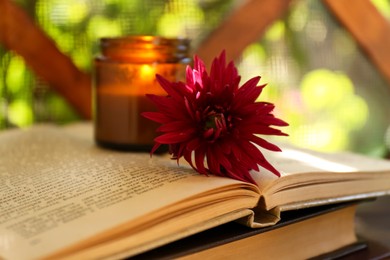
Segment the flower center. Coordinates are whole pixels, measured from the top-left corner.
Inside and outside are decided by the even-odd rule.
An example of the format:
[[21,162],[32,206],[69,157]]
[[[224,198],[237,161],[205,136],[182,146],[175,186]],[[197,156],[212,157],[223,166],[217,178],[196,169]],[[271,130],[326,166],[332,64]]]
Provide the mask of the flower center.
[[207,115],[204,126],[204,137],[210,140],[214,140],[218,138],[220,136],[227,132],[226,121],[224,114],[220,112],[212,111]]
[[214,129],[218,128],[218,125],[224,120],[223,115],[222,113],[216,113],[214,114],[209,116],[206,121],[205,126],[206,130],[207,129],[213,128]]

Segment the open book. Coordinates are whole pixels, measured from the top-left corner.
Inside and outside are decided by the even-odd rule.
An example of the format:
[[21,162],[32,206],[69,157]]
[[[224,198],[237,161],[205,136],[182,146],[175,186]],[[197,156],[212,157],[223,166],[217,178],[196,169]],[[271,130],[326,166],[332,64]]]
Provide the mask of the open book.
[[101,149],[95,145],[92,136],[92,127],[89,123],[68,127],[58,127],[50,125],[38,125],[26,130],[9,130],[0,132],[0,258],[9,259],[59,259],[118,258],[134,255],[167,243],[233,220],[238,220],[252,227],[262,227],[275,224],[279,219],[281,211],[390,194],[390,161],[375,159],[353,154],[324,154],[284,147],[281,153],[264,154],[283,175],[279,178],[264,170],[252,173],[259,186],[226,178],[199,175],[186,165],[180,165],[164,156],[151,156],[146,153],[126,153]]

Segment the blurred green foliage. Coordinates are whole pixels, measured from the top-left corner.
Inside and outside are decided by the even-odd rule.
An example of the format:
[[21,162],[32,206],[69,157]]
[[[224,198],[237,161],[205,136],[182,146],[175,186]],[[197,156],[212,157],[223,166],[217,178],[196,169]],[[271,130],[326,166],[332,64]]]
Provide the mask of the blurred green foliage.
[[[170,37],[187,37],[192,38],[195,45],[202,34],[206,34],[219,23],[224,15],[231,6],[232,1],[216,0],[207,1],[177,0],[133,0],[129,1],[125,0],[18,0],[17,2],[32,16],[49,37],[53,39],[62,52],[71,57],[73,61],[80,69],[91,72],[93,58],[98,52],[98,46],[99,38],[133,34],[158,35]],[[81,119],[63,98],[57,95],[43,82],[33,74],[25,64],[22,58],[0,47],[0,129],[14,126],[19,127],[27,126],[37,122],[47,121],[59,123],[65,123]]]
[[[320,1],[310,0],[301,0],[295,2],[287,16],[273,24],[262,39],[249,45],[237,62],[243,81],[258,75],[262,76],[261,82],[269,84],[260,98],[277,104],[277,115],[290,123],[286,131],[291,136],[285,140],[301,146],[322,150],[333,151],[348,149],[382,156],[386,148],[384,141],[390,118],[389,92],[386,84],[372,65],[364,56],[346,31],[338,25]],[[221,22],[238,1],[230,0],[39,0],[17,0],[41,27],[56,43],[61,51],[70,56],[77,66],[86,71],[92,71],[92,61],[98,50],[98,38],[132,34],[146,34],[173,37],[177,36],[190,38],[194,47]],[[0,46],[0,129],[13,126],[22,127],[38,122],[48,121],[59,123],[66,123],[80,119],[64,99],[55,93],[30,71],[21,58]],[[371,0],[385,17],[390,17],[390,6],[388,0]]]
[[[339,25],[320,1],[296,1],[287,16],[273,24],[268,30],[263,38],[247,47],[239,64],[239,68],[244,80],[257,75],[263,75],[261,82],[268,83],[260,99],[276,103],[276,113],[282,118],[286,119],[290,125],[286,130],[290,136],[286,141],[296,145],[326,151],[353,150],[359,152],[376,156],[385,156],[389,148],[389,138],[385,141],[390,123],[390,105],[388,101],[390,94],[388,85],[371,63],[363,54],[346,30]],[[387,0],[373,0],[373,2],[384,15],[390,11],[390,6]]]

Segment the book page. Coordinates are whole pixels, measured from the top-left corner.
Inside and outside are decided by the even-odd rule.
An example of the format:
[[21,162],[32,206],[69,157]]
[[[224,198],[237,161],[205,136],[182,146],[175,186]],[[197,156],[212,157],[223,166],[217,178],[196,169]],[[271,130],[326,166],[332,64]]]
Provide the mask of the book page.
[[271,155],[271,160],[273,163],[277,163],[280,168],[283,175],[288,175],[300,173],[311,172],[377,172],[390,170],[390,161],[385,159],[377,158],[350,152],[339,152],[333,153],[321,152],[300,148],[298,148],[285,144],[280,146],[282,147],[282,153],[275,153]]
[[305,181],[310,182],[315,180],[319,181],[323,181],[328,178],[337,179],[345,178],[345,175],[336,173],[351,173],[351,178],[355,178],[356,173],[361,173],[390,172],[390,160],[370,157],[353,153],[345,152],[332,153],[318,152],[301,148],[297,148],[286,144],[277,144],[283,152],[272,152],[264,150],[262,151],[269,162],[281,173],[281,177],[279,178],[267,170],[262,168],[260,172],[253,172],[252,175],[258,184],[261,191],[277,182],[282,182],[293,179],[297,181]]
[[279,144],[283,152],[264,152],[265,157],[281,172],[280,179],[267,170],[251,173],[259,184],[260,190],[263,197],[262,201],[264,209],[271,209],[277,206],[281,211],[321,205],[360,199],[365,199],[390,194],[390,161],[385,159],[375,158],[348,152],[330,153],[318,152]]
[[0,133],[0,258],[11,259],[34,259],[71,245],[79,240],[83,240],[133,219],[142,219],[142,216],[188,197],[227,185],[242,185],[233,179],[202,176],[188,168],[176,166],[176,162],[142,153],[127,153],[104,150],[96,147],[89,133],[78,136],[51,126],[36,126],[28,130],[11,130]]

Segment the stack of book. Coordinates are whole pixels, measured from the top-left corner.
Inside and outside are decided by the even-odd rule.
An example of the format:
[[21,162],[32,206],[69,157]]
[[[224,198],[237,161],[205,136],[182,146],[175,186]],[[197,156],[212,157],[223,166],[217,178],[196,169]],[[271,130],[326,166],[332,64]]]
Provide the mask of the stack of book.
[[239,257],[243,259],[306,259],[315,257],[320,258],[339,258],[366,249],[367,245],[365,240],[358,239],[355,233],[354,224],[354,219],[357,202],[353,203],[342,203],[330,206],[321,206],[298,210],[286,211],[281,214],[281,221],[274,225],[269,227],[254,229],[249,228],[236,222],[231,222],[191,236],[147,252],[136,256],[135,259],[235,259]]
[[284,146],[281,153],[271,153],[264,155],[283,173],[280,178],[265,170],[252,173],[258,185],[220,177],[199,175],[186,165],[179,166],[164,155],[150,158],[150,154],[117,152],[99,148],[93,142],[91,125],[83,124],[70,127],[58,127],[50,125],[38,125],[26,130],[11,130],[0,133],[0,259],[80,259],[165,258],[199,259],[204,257],[217,259],[261,257],[265,259],[303,259],[328,255],[339,256],[365,248],[368,244],[359,240],[355,233],[354,220],[357,205],[362,201],[390,194],[390,162],[349,153],[326,154]]

